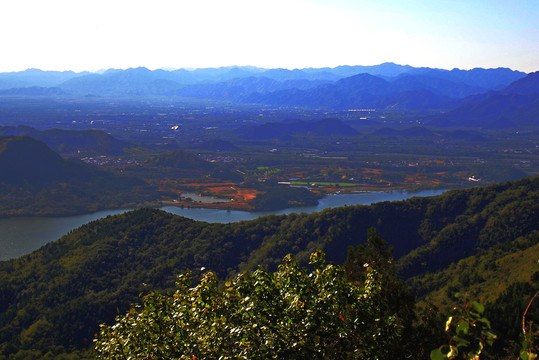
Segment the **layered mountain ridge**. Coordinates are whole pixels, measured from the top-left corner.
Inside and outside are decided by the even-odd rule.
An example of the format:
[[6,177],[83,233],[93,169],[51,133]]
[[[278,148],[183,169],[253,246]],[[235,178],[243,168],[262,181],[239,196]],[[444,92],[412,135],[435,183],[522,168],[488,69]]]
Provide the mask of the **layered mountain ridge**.
[[539,76],[537,72],[528,74],[505,68],[492,69],[450,70],[404,66],[391,63],[385,63],[374,66],[342,66],[333,68],[305,69],[264,69],[253,67],[228,67],[190,70],[182,69],[170,71],[135,68],[124,70],[110,69],[102,73],[45,72],[33,69],[16,73],[0,73],[0,97],[69,96],[145,97],[149,96],[172,97],[202,101],[218,101],[237,104],[254,104],[266,106],[298,107],[339,110],[356,109],[371,109],[381,112],[409,112],[433,116],[424,122],[437,127],[451,126],[493,128],[531,127],[537,123],[539,111]]
[[[44,71],[33,69],[20,72],[0,73],[0,90],[11,90],[5,94],[17,94],[16,88],[45,87],[58,88],[57,93],[64,91],[69,94],[122,95],[179,95],[209,98],[227,97],[223,92],[241,89],[245,95],[262,95],[287,89],[305,90],[362,74],[368,74],[383,80],[395,82],[394,88],[403,91],[417,89],[418,85],[437,88],[448,87],[457,87],[459,96],[474,93],[478,93],[503,87],[516,80],[523,77],[525,73],[503,68],[495,69],[449,70],[404,66],[391,63],[385,63],[374,66],[341,66],[333,68],[281,69],[265,69],[253,67],[227,67],[189,70],[183,69],[168,71],[158,69],[153,71],[143,67],[123,70],[111,69],[101,73],[84,73]],[[379,84],[370,84],[371,93],[378,91]],[[242,97],[242,101],[249,100]]]

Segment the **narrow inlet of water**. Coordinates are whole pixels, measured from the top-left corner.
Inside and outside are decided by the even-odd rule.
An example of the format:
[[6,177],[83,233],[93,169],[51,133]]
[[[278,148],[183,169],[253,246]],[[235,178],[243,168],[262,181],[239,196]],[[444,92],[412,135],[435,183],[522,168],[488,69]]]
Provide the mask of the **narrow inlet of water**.
[[[56,240],[70,231],[92,221],[111,215],[122,213],[129,210],[111,210],[82,215],[66,217],[36,217],[6,218],[0,219],[0,261],[19,257],[29,253],[52,241]],[[445,190],[426,190],[415,193],[409,193],[405,191],[375,192],[348,194],[330,195],[320,200],[317,206],[298,208],[290,208],[274,212],[254,212],[197,208],[184,208],[169,206],[161,208],[162,210],[196,220],[218,223],[228,223],[255,219],[261,216],[272,214],[307,213],[317,212],[327,208],[331,208],[349,205],[368,205],[376,202],[402,200],[415,196],[433,196],[441,193]]]

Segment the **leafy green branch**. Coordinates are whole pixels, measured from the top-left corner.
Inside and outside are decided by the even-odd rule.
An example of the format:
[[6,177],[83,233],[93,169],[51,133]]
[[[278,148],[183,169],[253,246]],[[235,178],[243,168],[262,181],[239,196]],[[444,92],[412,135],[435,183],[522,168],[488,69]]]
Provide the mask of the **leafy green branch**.
[[117,323],[112,326],[103,325],[95,346],[101,359],[138,359],[161,358],[194,359],[230,359],[234,358],[253,359],[306,359],[361,359],[390,358],[387,353],[392,343],[398,342],[400,326],[394,316],[385,312],[378,306],[381,287],[380,276],[375,268],[368,264],[364,264],[365,280],[359,284],[348,281],[344,267],[326,264],[324,252],[315,252],[310,257],[311,271],[300,266],[292,256],[286,256],[276,272],[271,273],[261,268],[251,273],[244,273],[220,286],[217,277],[211,272],[204,274],[199,284],[190,288],[191,279],[189,274],[179,276],[175,293],[169,296],[152,293],[144,298],[144,306],[132,308],[126,315],[117,318]]
[[478,359],[483,350],[486,345],[492,345],[496,337],[491,328],[490,322],[483,316],[484,307],[479,301],[469,301],[465,295],[458,293],[454,296],[462,299],[462,305],[456,306],[453,310],[454,314],[447,319],[445,331],[452,335],[448,344],[443,345],[431,352],[430,356],[431,360],[456,359],[465,359],[467,360]]

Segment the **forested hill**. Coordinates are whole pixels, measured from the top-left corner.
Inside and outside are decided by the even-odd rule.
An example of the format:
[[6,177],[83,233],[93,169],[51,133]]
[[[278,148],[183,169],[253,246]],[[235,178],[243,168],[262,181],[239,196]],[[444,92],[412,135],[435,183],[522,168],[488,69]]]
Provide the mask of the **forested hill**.
[[242,270],[252,269],[260,265],[273,268],[286,253],[294,253],[303,261],[314,249],[324,249],[330,261],[340,262],[344,260],[348,246],[360,244],[365,240],[368,228],[374,226],[394,248],[401,274],[407,277],[441,269],[453,262],[481,252],[499,243],[509,243],[517,238],[539,230],[539,176],[513,182],[466,190],[456,190],[431,198],[413,198],[405,201],[380,203],[369,206],[352,206],[328,210],[314,214],[268,216],[252,221],[227,224],[212,224],[190,220],[157,210],[142,209],[92,222],[27,256],[0,263],[0,354],[15,354],[38,357],[49,351],[56,354],[81,350],[90,346],[100,323],[111,322],[118,313],[124,313],[132,302],[138,302],[140,293],[172,288],[176,275],[192,268],[196,276],[202,267],[216,271],[222,279]]
[[50,148],[59,153],[67,155],[77,153],[80,155],[114,155],[123,154],[125,149],[135,147],[135,145],[117,139],[105,132],[100,130],[76,130],[50,129],[41,131],[31,127],[19,125],[20,126],[0,126],[0,135],[5,136],[28,136],[43,142]]
[[157,193],[143,180],[115,175],[98,169],[75,160],[65,160],[52,150],[44,143],[28,136],[0,136],[0,216],[72,215],[78,213],[85,213],[104,209],[130,207],[138,203],[154,201],[157,197]]

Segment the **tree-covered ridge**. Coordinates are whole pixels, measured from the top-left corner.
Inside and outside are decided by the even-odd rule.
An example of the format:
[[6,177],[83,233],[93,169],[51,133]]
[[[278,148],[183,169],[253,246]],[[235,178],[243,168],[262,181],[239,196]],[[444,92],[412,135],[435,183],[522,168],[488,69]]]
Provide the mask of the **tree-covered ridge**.
[[99,323],[113,319],[118,310],[123,311],[133,302],[137,301],[139,293],[155,289],[173,288],[175,275],[191,268],[206,266],[224,274],[235,265],[236,256],[247,255],[250,248],[273,228],[271,222],[247,223],[227,231],[227,226],[208,224],[187,219],[159,211],[146,209],[128,213],[119,217],[111,217],[85,225],[34,253],[15,260],[1,263],[0,278],[1,317],[3,326],[0,330],[1,352],[7,354],[26,349],[43,348],[40,344],[32,342],[21,342],[21,334],[46,320],[49,327],[47,334],[50,346],[62,347],[60,351],[84,348],[90,345]]
[[494,302],[507,288],[506,284],[514,282],[530,282],[534,276],[539,276],[539,231],[535,230],[510,242],[497,245],[476,255],[471,256],[454,263],[444,269],[434,273],[428,273],[409,279],[408,284],[416,296],[425,297],[427,301],[446,307],[455,306],[448,295],[458,291],[480,296],[484,302]]
[[102,171],[77,161],[65,160],[49,148],[42,142],[26,136],[0,136],[0,216],[72,215],[79,213],[86,213],[104,209],[133,207],[141,203],[155,201],[157,197],[156,192],[145,182],[136,178],[114,175],[108,172]]
[[534,220],[539,218],[539,176],[518,181],[471,189],[450,191],[437,197],[425,198],[414,198],[400,202],[384,202],[366,206],[350,206],[327,210],[314,214],[290,215],[283,221],[283,225],[273,237],[267,239],[254,251],[249,263],[241,265],[240,269],[250,269],[259,264],[270,265],[286,254],[286,250],[290,249],[302,259],[306,259],[311,251],[318,248],[326,250],[328,259],[340,262],[344,260],[344,255],[348,246],[361,243],[370,226],[376,226],[382,235],[394,248],[394,256],[400,260],[398,266],[400,274],[406,278],[422,273],[435,271],[463,258],[499,243],[510,241],[539,228],[539,224]]
[[44,142],[49,147],[55,151],[62,154],[75,154],[75,153],[87,155],[113,155],[122,154],[126,149],[135,147],[135,145],[116,139],[106,132],[99,130],[82,130],[84,131],[57,129],[55,128],[41,131],[29,126],[18,125],[20,126],[0,126],[0,135],[5,136],[28,136]]
[[321,195],[315,193],[305,188],[299,187],[292,187],[277,185],[258,184],[256,188],[262,192],[249,202],[255,211],[274,211],[293,207],[316,206]]
[[[539,231],[533,231],[508,243],[499,244],[476,255],[461,260],[438,272],[421,275],[408,280],[408,284],[412,292],[421,299],[422,307],[427,303],[434,304],[442,310],[447,311],[457,305],[458,300],[452,297],[455,292],[465,293],[478,298],[486,305],[485,316],[489,319],[498,336],[491,353],[504,353],[508,351],[515,353],[520,346],[519,338],[522,333],[522,316],[530,300],[539,288]],[[527,320],[537,324],[539,320],[539,306],[534,305],[527,315]]]
[[[430,240],[399,260],[399,268],[402,275],[407,277],[444,268],[452,262],[488,249],[500,243],[511,241],[521,236],[526,235],[539,228],[539,177],[533,177],[510,183],[497,184],[490,186],[467,190],[450,192],[438,202],[432,202],[420,227],[419,232],[425,240]],[[448,216],[453,215],[448,222]]]
[[[99,323],[112,321],[117,314],[126,311],[131,303],[140,301],[138,295],[153,290],[173,289],[175,276],[191,269],[196,277],[201,267],[211,270],[222,279],[230,279],[239,272],[253,270],[261,266],[270,271],[274,270],[287,253],[295,254],[300,264],[306,264],[311,253],[318,248],[324,250],[331,263],[342,263],[349,247],[365,243],[368,228],[375,226],[392,247],[400,269],[407,275],[433,271],[498,244],[508,245],[508,253],[523,250],[511,242],[520,237],[535,239],[533,234],[539,231],[537,220],[537,194],[539,182],[538,177],[486,187],[454,191],[431,198],[413,198],[405,201],[380,203],[370,206],[352,206],[328,210],[315,214],[295,214],[263,217],[257,220],[228,224],[210,224],[187,219],[157,210],[143,209],[92,222],[27,256],[0,263],[0,354],[60,352],[84,349],[90,345]],[[41,328],[45,329],[40,337],[26,335],[34,333]],[[528,268],[515,267],[514,272],[530,272]],[[477,235],[484,242],[467,243]],[[460,248],[461,251],[448,252],[449,248]],[[511,285],[509,281],[499,287]],[[423,250],[413,253],[417,247]]]

